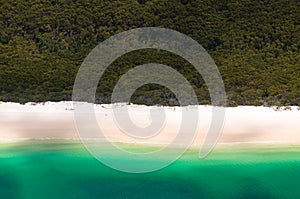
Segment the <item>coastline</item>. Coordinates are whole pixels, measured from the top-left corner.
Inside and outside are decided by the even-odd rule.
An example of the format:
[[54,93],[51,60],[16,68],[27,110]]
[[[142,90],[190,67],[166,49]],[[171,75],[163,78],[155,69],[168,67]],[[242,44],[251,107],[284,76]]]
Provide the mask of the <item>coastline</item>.
[[[72,102],[61,102],[29,103],[22,105],[17,103],[5,102],[0,102],[0,143],[5,142],[19,142],[29,140],[63,140],[80,141],[76,129],[73,112],[74,111]],[[264,144],[274,144],[278,145],[295,144],[300,143],[300,123],[300,110],[296,107],[291,107],[291,110],[283,110],[277,111],[272,108],[266,107],[241,106],[237,107],[225,107],[226,114],[225,121],[218,144],[219,145]],[[111,110],[112,105],[106,104],[94,105],[96,118],[102,130],[109,132],[106,136],[111,142],[131,144],[158,145],[165,145],[175,138],[179,129],[181,119],[180,115],[183,108],[190,109],[198,108],[200,117],[199,124],[199,128],[192,147],[200,146],[210,126],[211,106],[163,107],[166,114],[166,123],[160,134],[149,139],[145,140],[136,139],[125,135],[114,123],[113,116]],[[140,105],[120,105],[123,106],[128,106],[130,116],[135,124],[142,127],[148,125],[151,120],[149,113],[151,107]]]

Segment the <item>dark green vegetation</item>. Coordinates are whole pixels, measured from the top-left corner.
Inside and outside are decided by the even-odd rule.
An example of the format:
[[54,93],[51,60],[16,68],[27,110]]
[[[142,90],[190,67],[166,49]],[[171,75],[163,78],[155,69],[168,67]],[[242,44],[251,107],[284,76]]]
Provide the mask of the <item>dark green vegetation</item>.
[[[28,101],[50,101],[70,100],[75,76],[83,60],[94,47],[100,42],[119,32],[139,27],[161,27],[173,29],[186,34],[200,43],[211,55],[217,64],[225,82],[229,105],[300,105],[300,0],[263,0],[259,1],[247,0],[174,0],[167,1],[149,0],[122,0],[106,1],[96,0],[92,1],[80,0],[1,0],[0,25],[0,101],[14,101],[22,103]],[[140,51],[120,57],[101,81],[95,100],[100,103],[110,103],[110,94],[117,79],[130,68],[142,63],[159,62],[169,65],[181,72],[190,81],[199,97],[199,102],[203,104],[209,103],[209,95],[201,77],[193,72],[191,66],[183,60],[167,52],[152,51],[146,52]],[[134,103],[157,104],[176,104],[175,96],[165,88],[155,85],[146,85],[138,90],[131,99]]]
[[[300,197],[299,185],[300,181],[300,147],[275,148],[271,147],[255,148],[230,148],[215,151],[203,160],[197,159],[198,152],[194,151],[188,152],[179,160],[168,167],[156,172],[144,174],[130,174],[118,172],[103,165],[86,152],[81,144],[61,142],[29,142],[9,144],[1,144],[0,165],[0,198],[15,199],[82,198],[184,198],[245,199],[287,199]],[[153,160],[145,160],[145,164],[151,164]],[[164,161],[164,157],[160,157],[159,161]]]

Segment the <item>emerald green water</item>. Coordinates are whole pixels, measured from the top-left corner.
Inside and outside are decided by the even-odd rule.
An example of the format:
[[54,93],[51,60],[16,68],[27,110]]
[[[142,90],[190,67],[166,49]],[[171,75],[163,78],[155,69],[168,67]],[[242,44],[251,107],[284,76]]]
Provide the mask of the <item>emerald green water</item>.
[[[232,199],[239,198],[276,198],[280,199],[289,198],[300,198],[300,147],[296,146],[291,147],[235,147],[217,148],[204,160],[197,159],[197,150],[190,150],[180,159],[166,168],[155,172],[144,174],[129,174],[116,171],[107,167],[100,163],[89,154],[80,143],[64,142],[60,141],[54,142],[31,142],[0,144],[0,199],[26,198],[30,199],[41,198],[157,198],[228,198]],[[159,157],[160,161],[164,161],[163,157]],[[150,160],[144,164],[152,164]]]

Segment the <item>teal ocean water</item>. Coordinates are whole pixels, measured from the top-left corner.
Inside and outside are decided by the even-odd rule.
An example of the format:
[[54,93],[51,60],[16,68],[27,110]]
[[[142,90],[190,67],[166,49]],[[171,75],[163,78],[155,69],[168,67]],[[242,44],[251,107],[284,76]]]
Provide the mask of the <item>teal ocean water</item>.
[[[80,143],[61,141],[52,142],[46,141],[28,141],[17,143],[0,143],[0,199],[26,198],[31,199],[40,198],[127,198],[218,198],[222,199],[249,198],[265,199],[270,198],[300,198],[300,147],[296,146],[254,146],[240,146],[216,148],[206,159],[202,160],[197,159],[198,151],[190,150],[180,159],[166,168],[155,172],[143,174],[130,174],[117,171],[105,166],[92,157]],[[164,157],[158,157],[162,162]],[[151,160],[149,160],[146,164],[151,164]]]

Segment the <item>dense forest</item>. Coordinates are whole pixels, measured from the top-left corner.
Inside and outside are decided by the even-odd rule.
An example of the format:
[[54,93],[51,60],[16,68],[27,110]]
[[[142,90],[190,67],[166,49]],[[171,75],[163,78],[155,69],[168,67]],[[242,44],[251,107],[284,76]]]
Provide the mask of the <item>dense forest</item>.
[[[1,0],[0,25],[0,101],[11,101],[23,103],[30,101],[38,102],[51,101],[72,100],[72,89],[77,72],[84,59],[95,46],[109,37],[126,30],[141,27],[160,27],[174,29],[189,36],[201,44],[209,53],[215,61],[224,80],[229,106],[241,105],[288,106],[295,105],[300,107],[300,0],[170,0],[166,1],[150,0]],[[153,62],[165,64],[174,68],[185,76],[193,86],[201,104],[210,104],[210,99],[208,91],[201,77],[186,60],[169,52],[148,49],[131,52],[117,59],[109,68],[100,81],[96,96],[96,103],[109,103],[112,90],[119,77],[131,68],[140,64]],[[132,103],[147,104],[177,105],[176,97],[165,87],[149,84],[138,89],[132,97]]]

